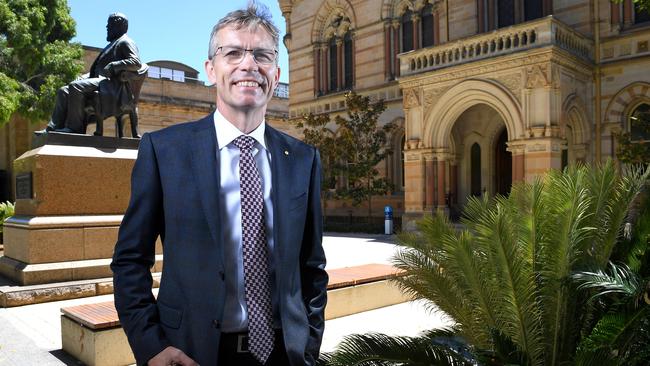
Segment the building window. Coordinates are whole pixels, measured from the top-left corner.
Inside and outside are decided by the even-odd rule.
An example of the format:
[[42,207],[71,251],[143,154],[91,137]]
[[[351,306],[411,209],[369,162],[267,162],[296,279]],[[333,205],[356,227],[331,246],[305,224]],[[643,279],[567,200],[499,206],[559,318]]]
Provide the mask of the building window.
[[537,19],[552,13],[552,0],[477,0],[479,30],[484,31],[488,31],[518,24],[527,21]]
[[329,42],[328,52],[329,54],[329,91],[337,91],[337,47],[335,38],[331,38]]
[[413,40],[413,30],[412,13],[409,9],[401,16],[401,38],[402,42],[401,49],[402,52],[406,52],[414,49]]
[[514,0],[498,0],[498,9],[497,14],[498,20],[497,18],[499,28],[510,26],[515,24],[515,7]]
[[180,82],[185,82],[185,72],[180,70],[176,70],[168,68],[155,66],[149,66],[148,73],[148,77],[152,78],[172,80]]
[[434,45],[434,34],[435,30],[434,27],[434,22],[433,5],[429,4],[424,7],[422,11],[421,23],[422,47],[428,47]]
[[321,36],[321,41],[314,43],[314,85],[315,95],[323,95],[329,93],[353,88],[354,82],[354,37],[350,21],[344,14],[337,14],[328,24]]
[[629,121],[631,140],[637,142],[646,141],[650,141],[650,104],[642,103],[633,110],[629,117]]
[[153,78],[160,78],[160,67],[154,66],[149,66],[148,73],[148,77]]
[[527,21],[537,19],[543,17],[543,2],[539,0],[524,0],[524,20]]
[[343,44],[344,62],[343,66],[344,70],[344,89],[351,89],[353,85],[353,46],[352,37],[349,31],[345,36]]
[[481,188],[482,184],[481,179],[481,149],[479,143],[474,143],[471,147],[470,155],[471,175],[471,194],[474,196],[481,196],[482,191]]
[[641,8],[640,4],[639,4],[635,2],[634,5],[634,24],[636,24],[645,23],[650,21],[650,13],[648,10],[644,9]]

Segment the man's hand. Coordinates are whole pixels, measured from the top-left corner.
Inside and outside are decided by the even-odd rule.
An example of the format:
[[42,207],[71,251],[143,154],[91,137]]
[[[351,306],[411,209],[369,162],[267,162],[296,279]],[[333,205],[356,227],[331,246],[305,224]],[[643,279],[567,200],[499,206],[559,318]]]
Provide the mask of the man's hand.
[[197,363],[180,350],[174,347],[169,346],[154,357],[148,361],[148,366],[170,366],[174,365],[183,366],[199,366]]

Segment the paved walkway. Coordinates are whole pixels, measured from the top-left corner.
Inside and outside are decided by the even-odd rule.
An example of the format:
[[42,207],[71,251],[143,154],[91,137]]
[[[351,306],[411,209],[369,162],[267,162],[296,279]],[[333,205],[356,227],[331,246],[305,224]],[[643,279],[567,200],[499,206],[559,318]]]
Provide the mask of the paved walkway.
[[[32,305],[5,309],[0,307],[0,366],[36,365],[40,366],[59,365],[82,365],[61,350],[60,323],[60,308],[75,305],[112,300],[112,295]],[[344,336],[354,333],[379,332],[395,335],[416,335],[425,330],[449,324],[440,314],[433,314],[427,311],[421,302],[409,302],[327,321],[322,347],[323,351],[332,351]],[[390,259],[396,249],[393,238],[381,235],[329,234],[324,238],[324,246],[328,260],[327,268],[338,268],[370,263],[383,263],[390,264]]]

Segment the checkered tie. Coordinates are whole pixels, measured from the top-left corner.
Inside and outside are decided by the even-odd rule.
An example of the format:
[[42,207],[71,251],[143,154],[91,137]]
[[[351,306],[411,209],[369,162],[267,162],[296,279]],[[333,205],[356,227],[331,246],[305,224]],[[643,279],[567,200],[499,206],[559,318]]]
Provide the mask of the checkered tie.
[[263,364],[267,360],[273,349],[274,343],[274,336],[269,274],[268,267],[268,252],[265,229],[264,210],[264,202],[260,177],[251,151],[255,141],[252,137],[242,135],[234,140],[234,144],[240,149],[240,182],[242,229],[242,237],[245,295],[248,312],[249,324],[249,347],[251,354]]

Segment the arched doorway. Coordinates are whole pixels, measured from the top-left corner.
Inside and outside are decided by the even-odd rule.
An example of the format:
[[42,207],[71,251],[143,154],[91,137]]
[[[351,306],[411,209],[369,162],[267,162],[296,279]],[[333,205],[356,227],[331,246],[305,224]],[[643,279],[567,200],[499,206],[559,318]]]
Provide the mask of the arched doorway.
[[455,182],[457,186],[449,190],[453,192],[458,192],[458,209],[462,209],[468,198],[472,196],[480,197],[486,194],[508,194],[512,183],[512,160],[511,153],[507,150],[508,132],[501,114],[490,105],[481,103],[470,107],[460,114],[452,127],[451,140],[449,144],[453,158],[458,170],[458,178]]
[[496,139],[495,148],[495,193],[503,195],[508,195],[510,191],[512,183],[512,154],[507,149],[507,142],[508,138],[507,129],[503,127],[503,129]]

